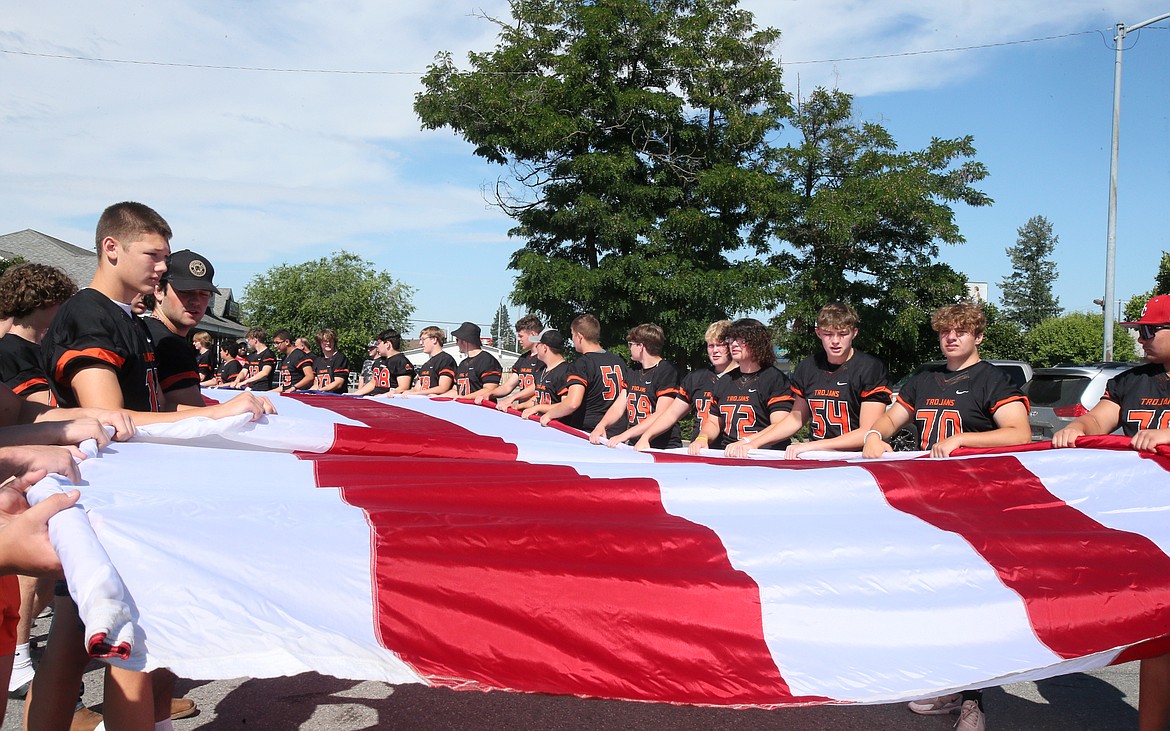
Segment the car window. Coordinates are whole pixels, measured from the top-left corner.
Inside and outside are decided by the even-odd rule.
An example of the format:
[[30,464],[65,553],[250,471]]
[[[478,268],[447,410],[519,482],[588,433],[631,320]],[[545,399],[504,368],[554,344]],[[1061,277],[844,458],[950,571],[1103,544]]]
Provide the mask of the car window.
[[1091,380],[1084,376],[1068,374],[1038,374],[1025,386],[1025,392],[1032,406],[1050,408],[1056,408],[1073,405],[1079,402],[1082,394]]
[[1018,388],[1023,388],[1028,381],[1027,375],[1025,371],[1022,367],[1016,365],[992,364],[997,368],[1007,374],[1013,385]]

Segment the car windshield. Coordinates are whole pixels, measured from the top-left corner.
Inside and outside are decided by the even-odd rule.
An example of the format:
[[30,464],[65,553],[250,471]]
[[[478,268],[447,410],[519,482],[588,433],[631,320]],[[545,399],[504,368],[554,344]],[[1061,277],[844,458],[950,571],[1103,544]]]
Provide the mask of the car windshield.
[[1032,407],[1056,408],[1073,405],[1079,402],[1081,396],[1090,382],[1090,378],[1086,376],[1069,374],[1038,374],[1024,387]]

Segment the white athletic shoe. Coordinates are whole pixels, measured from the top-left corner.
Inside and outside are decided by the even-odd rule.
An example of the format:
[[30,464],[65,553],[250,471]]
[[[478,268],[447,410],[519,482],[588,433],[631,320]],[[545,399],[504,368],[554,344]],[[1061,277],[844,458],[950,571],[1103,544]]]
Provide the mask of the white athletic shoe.
[[923,715],[941,715],[957,713],[962,705],[962,694],[949,695],[908,702],[908,708],[913,712]]
[[959,719],[954,726],[957,731],[985,731],[985,717],[977,702],[973,700],[963,701]]

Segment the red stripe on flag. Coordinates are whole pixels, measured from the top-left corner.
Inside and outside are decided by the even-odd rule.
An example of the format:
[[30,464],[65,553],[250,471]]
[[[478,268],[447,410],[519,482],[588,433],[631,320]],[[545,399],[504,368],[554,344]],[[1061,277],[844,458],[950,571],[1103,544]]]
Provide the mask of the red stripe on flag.
[[519,453],[515,446],[499,438],[478,435],[454,423],[383,402],[335,395],[297,394],[290,397],[308,405],[324,409],[368,425],[364,427],[337,424],[334,428],[334,443],[329,452],[336,454],[445,458],[482,458],[514,461]]
[[301,454],[315,463],[318,486],[340,487],[345,501],[365,510],[373,529],[376,612],[382,642],[435,683],[464,687],[468,680],[486,687],[643,700],[725,704],[822,703],[825,697],[793,697],[764,642],[759,589],[750,576],[734,569],[714,531],[665,512],[657,483],[648,479],[591,479],[566,466],[517,463],[515,447],[504,457],[494,445],[503,440],[477,435],[453,423],[386,403],[299,394],[297,399],[371,425],[372,429],[349,427],[356,434],[375,432],[441,435],[443,443],[459,445],[449,460],[429,449],[418,458]]
[[749,576],[733,568],[717,535],[709,529],[665,512],[657,483],[648,479],[591,479],[566,466],[470,459],[419,459],[300,455],[314,462],[319,486],[341,487],[344,500],[366,511],[373,529],[376,612],[381,641],[434,683],[565,694],[673,702],[729,704],[819,703],[825,698],[792,696],[763,638],[759,588]]
[[1086,655],[1105,647],[1117,647],[1170,633],[1170,616],[1164,610],[1170,603],[1170,559],[1150,540],[1140,535],[1108,528],[1061,501],[1012,456],[970,460],[914,460],[914,464],[868,463],[860,465],[874,476],[890,505],[937,527],[961,535],[994,568],[1005,585],[1021,596],[1037,637],[1058,655],[1068,658]]

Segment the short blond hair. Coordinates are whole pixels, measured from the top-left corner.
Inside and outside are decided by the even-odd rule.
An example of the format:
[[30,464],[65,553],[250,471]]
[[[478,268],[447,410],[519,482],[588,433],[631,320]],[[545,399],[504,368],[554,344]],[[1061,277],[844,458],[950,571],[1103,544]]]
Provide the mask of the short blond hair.
[[714,322],[710,324],[705,333],[704,342],[709,343],[724,343],[726,340],[726,332],[728,328],[732,324],[730,320],[725,319]]
[[427,337],[434,337],[439,345],[445,345],[445,336],[442,330],[436,326],[428,326],[421,329],[419,336],[420,340]]

